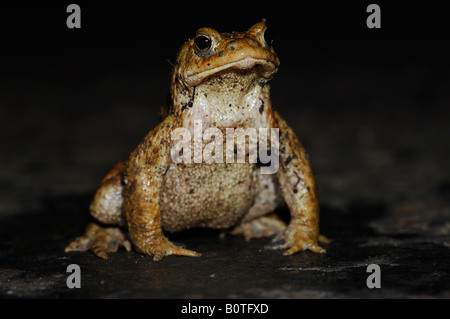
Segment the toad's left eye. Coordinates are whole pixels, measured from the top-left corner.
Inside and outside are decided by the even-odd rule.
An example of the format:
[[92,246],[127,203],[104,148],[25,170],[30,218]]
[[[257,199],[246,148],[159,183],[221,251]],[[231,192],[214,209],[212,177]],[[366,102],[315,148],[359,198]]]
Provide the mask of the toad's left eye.
[[213,42],[209,35],[202,33],[200,33],[196,36],[195,41],[195,49],[196,53],[202,56],[208,55],[213,45]]

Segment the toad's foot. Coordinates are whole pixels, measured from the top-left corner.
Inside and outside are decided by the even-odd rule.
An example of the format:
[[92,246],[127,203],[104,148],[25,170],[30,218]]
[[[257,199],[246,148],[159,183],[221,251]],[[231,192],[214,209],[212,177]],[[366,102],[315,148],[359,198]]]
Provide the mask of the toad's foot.
[[[301,251],[309,250],[316,253],[325,254],[326,250],[319,246],[318,242],[325,244],[329,243],[329,240],[325,236],[321,235],[315,235],[312,231],[304,230],[300,227],[294,227],[290,225],[285,232],[280,233],[273,239],[272,244],[266,247],[268,249],[287,249],[283,255],[285,256],[289,256]],[[277,243],[282,242],[281,245]]]
[[264,216],[254,220],[250,222],[243,223],[231,231],[231,235],[242,235],[246,241],[253,239],[265,238],[281,232],[286,229],[286,225],[277,215],[273,214],[269,216]]
[[144,247],[137,247],[138,251],[147,255],[153,256],[153,261],[160,261],[163,257],[171,255],[175,255],[191,257],[199,257],[202,255],[194,251],[188,250],[181,247],[176,246],[165,237],[162,236],[157,239],[151,243],[146,244]]
[[94,223],[90,223],[87,227],[84,235],[71,242],[65,249],[66,252],[78,251],[83,252],[91,250],[99,257],[103,259],[108,259],[108,253],[113,253],[118,250],[119,246],[123,246],[127,251],[131,251],[132,247],[130,241],[128,241],[122,231],[118,228],[111,227],[109,228],[103,228]]

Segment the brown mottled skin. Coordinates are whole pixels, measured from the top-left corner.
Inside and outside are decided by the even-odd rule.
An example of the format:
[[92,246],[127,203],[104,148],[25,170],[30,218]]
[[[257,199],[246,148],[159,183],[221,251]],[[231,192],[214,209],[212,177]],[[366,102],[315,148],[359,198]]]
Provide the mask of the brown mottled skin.
[[[243,33],[221,34],[211,28],[202,28],[197,33],[196,38],[185,43],[179,53],[172,79],[170,107],[162,111],[165,117],[161,124],[151,131],[134,151],[125,164],[118,164],[104,179],[90,207],[92,215],[99,221],[105,224],[127,227],[131,241],[137,250],[158,260],[168,255],[200,256],[199,253],[175,246],[166,237],[163,231],[174,232],[196,227],[208,227],[218,229],[231,229],[232,234],[244,236],[247,240],[275,235],[273,249],[286,249],[285,256],[304,250],[326,253],[318,244],[318,240],[325,243],[327,239],[319,234],[319,208],[314,177],[303,147],[295,133],[278,113],[272,109],[269,82],[277,71],[280,63],[271,45],[265,42],[264,35],[267,26],[264,20]],[[193,132],[195,120],[202,120],[203,130],[214,126],[225,132],[226,128],[280,128],[280,168],[276,175],[262,175],[256,164],[177,164],[172,161],[171,152],[173,145],[171,134],[175,128],[186,128]],[[129,250],[131,245],[118,227],[103,228],[91,223],[86,233],[68,246],[65,251],[85,251],[91,249],[100,257],[107,258],[107,253],[116,251],[120,244]],[[288,227],[271,212],[284,203],[290,208],[291,220]],[[210,43],[202,46],[205,39]]]

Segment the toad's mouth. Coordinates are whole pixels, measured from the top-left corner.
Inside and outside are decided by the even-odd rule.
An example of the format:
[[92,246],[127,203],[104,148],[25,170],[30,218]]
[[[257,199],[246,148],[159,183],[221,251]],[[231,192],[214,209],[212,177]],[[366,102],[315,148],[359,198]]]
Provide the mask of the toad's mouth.
[[269,61],[262,59],[258,59],[250,57],[246,57],[246,58],[239,61],[227,64],[202,72],[194,74],[188,74],[186,80],[187,84],[192,86],[196,86],[200,84],[210,78],[218,74],[230,71],[239,71],[254,70],[258,75],[262,81],[266,82],[270,80],[274,75],[277,72],[278,68],[275,64]]

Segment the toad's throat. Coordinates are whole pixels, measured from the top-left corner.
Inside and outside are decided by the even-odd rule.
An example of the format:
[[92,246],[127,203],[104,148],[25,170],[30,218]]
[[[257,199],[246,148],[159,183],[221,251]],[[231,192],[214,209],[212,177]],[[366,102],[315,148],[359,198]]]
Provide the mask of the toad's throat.
[[186,110],[187,114],[184,120],[188,127],[192,128],[192,124],[194,120],[201,120],[205,128],[214,127],[221,129],[241,127],[246,128],[251,127],[255,127],[255,120],[262,116],[264,100],[267,99],[268,90],[258,84],[256,80],[257,76],[254,71],[246,76],[241,76],[237,73],[246,71],[240,70],[241,71],[223,73],[213,77],[206,82],[196,88],[195,98],[193,100],[193,107]]
[[258,59],[248,57],[243,60],[227,64],[222,65],[199,73],[187,74],[186,83],[192,86],[197,86],[210,78],[215,76],[219,74],[227,73],[231,71],[244,71],[250,72],[257,69],[257,73],[263,82],[269,81],[278,70],[277,66],[271,62],[266,60]]
[[260,127],[260,120],[267,105],[267,101],[269,98],[269,86],[265,84],[266,80],[262,75],[266,70],[263,64],[255,64],[250,68],[229,67],[218,72],[212,73],[200,83],[192,89],[188,96],[190,96],[190,106],[184,109],[183,127],[190,129],[192,133],[194,126],[194,121],[199,120],[202,122],[205,129],[212,127],[221,129],[241,127],[243,128]]
[[224,97],[232,95],[246,94],[250,90],[259,83],[265,82],[261,75],[261,65],[257,65],[250,69],[236,69],[232,68],[217,72],[204,79],[197,87],[197,89],[202,88],[203,91],[210,91],[211,95],[220,95]]

